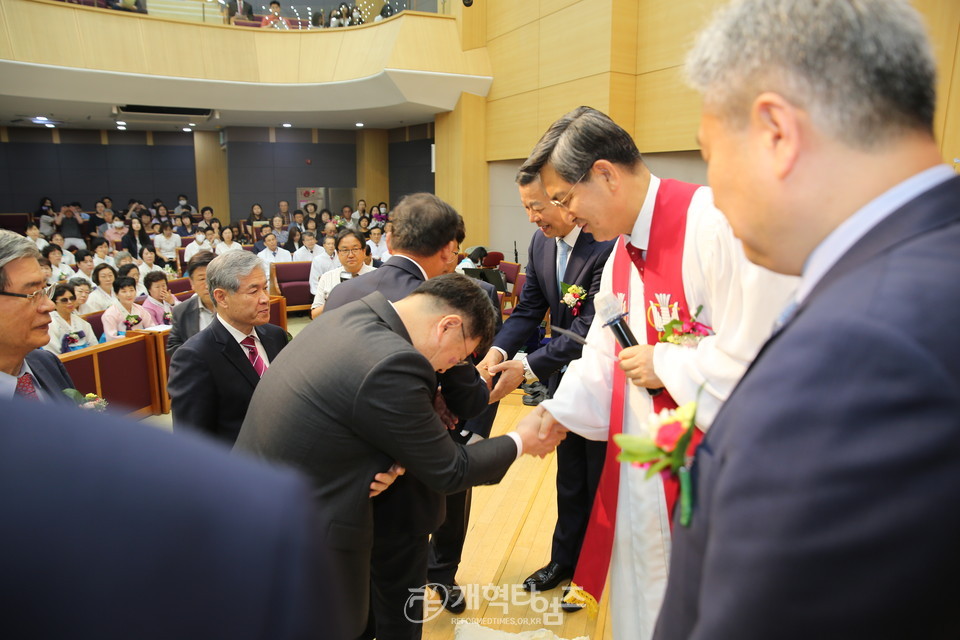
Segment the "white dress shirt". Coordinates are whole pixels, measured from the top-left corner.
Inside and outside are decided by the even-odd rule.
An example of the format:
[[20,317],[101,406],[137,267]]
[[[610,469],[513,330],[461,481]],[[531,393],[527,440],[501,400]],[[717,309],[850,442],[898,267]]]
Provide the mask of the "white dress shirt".
[[[270,363],[269,359],[256,331],[254,330],[249,334],[244,334],[238,330],[228,321],[221,317],[217,316],[217,320],[225,327],[230,334],[239,344],[250,335],[253,336],[258,353],[265,366],[269,367]],[[248,354],[247,349],[242,345],[240,345],[245,356]]]
[[[333,288],[342,282],[341,275],[347,273],[343,266],[334,269],[323,274],[320,278],[317,285],[317,290],[311,308],[312,309],[324,306],[325,302]],[[355,277],[374,271],[375,267],[363,264]]]
[[323,248],[313,261],[311,268],[309,279],[311,294],[316,295],[318,282],[322,275],[340,266],[338,254],[335,252],[333,256],[329,256]]

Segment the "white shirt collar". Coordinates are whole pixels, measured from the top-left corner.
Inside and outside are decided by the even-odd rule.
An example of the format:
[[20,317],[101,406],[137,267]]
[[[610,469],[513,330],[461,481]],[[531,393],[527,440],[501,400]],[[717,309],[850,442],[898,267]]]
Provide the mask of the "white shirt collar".
[[581,227],[574,225],[573,229],[567,234],[561,238],[557,238],[556,241],[559,247],[559,241],[562,239],[566,244],[572,248],[574,247],[578,239],[581,232]]
[[417,266],[423,276],[424,280],[428,280],[429,279],[425,271],[422,266],[413,259],[405,255],[397,254],[392,254],[390,258],[402,258],[409,261]]
[[937,165],[912,176],[896,185],[865,205],[842,223],[821,242],[809,255],[803,268],[800,284],[795,295],[796,303],[802,302],[826,274],[855,243],[895,211],[918,196],[955,176],[953,171],[948,165]]
[[236,329],[234,326],[220,316],[216,316],[216,320],[220,322],[227,330],[234,339],[239,343],[248,337],[248,335],[252,335],[256,342],[260,343],[259,337],[255,330],[252,330],[250,334],[245,334]]
[[652,174],[651,175],[647,193],[642,206],[633,225],[630,235],[626,237],[626,241],[635,247],[644,251],[648,248],[651,225],[657,195],[660,184],[660,179]]

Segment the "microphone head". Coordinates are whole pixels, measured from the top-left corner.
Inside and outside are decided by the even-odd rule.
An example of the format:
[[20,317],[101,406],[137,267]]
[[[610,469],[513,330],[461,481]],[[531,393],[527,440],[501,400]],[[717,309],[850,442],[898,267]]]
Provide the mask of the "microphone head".
[[607,325],[621,319],[625,314],[623,307],[623,301],[619,296],[609,293],[604,293],[597,296],[594,302],[596,317],[602,320],[603,324]]

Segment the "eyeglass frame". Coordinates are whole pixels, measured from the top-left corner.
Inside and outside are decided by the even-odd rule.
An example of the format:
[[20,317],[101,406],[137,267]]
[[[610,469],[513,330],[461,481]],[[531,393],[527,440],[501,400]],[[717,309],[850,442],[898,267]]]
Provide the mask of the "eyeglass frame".
[[361,248],[336,249],[337,253],[341,253],[347,255],[357,253],[361,253],[365,252],[365,247],[359,247]]
[[576,187],[590,171],[589,167],[573,185],[561,200],[552,199],[548,202],[555,206],[567,210],[568,208],[566,203],[569,199]]
[[464,358],[458,361],[455,366],[463,365],[467,364],[471,364],[469,359],[473,352],[468,350],[466,341],[465,337],[464,324],[462,320],[461,321],[460,326],[463,345],[466,351]]
[[0,291],[0,296],[4,296],[21,298],[29,300],[34,306],[38,305],[43,298],[50,299],[50,297],[45,287],[38,290],[30,294],[26,294],[3,291]]

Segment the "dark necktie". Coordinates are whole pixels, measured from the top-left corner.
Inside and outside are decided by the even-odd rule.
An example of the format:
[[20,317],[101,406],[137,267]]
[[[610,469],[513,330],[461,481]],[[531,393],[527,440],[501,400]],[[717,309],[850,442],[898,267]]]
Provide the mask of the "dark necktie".
[[628,254],[638,270],[641,277],[643,279],[645,264],[645,260],[642,254],[642,250],[629,243],[625,244]]
[[18,377],[14,395],[28,400],[39,401],[39,399],[34,382],[34,378],[31,373],[25,373]]
[[248,359],[259,377],[262,377],[267,368],[258,351],[255,340],[253,336],[248,336],[239,343],[244,347],[247,352]]

